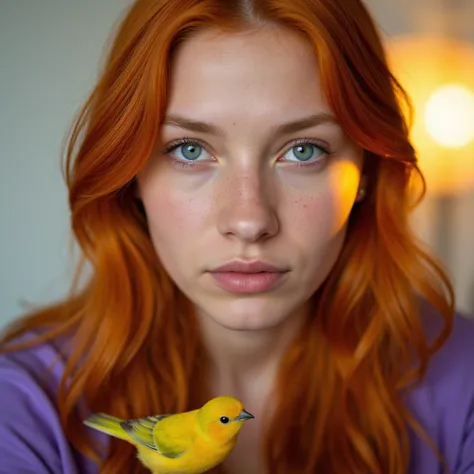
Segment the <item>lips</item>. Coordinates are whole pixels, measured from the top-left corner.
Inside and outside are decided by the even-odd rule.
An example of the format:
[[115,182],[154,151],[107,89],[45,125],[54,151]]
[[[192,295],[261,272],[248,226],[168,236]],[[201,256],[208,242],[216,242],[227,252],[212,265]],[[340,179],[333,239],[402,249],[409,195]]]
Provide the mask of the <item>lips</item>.
[[265,262],[263,261],[255,261],[247,262],[238,260],[234,260],[212,270],[212,272],[225,272],[248,273],[258,273],[262,272],[275,273],[287,271]]
[[252,294],[267,292],[276,287],[284,278],[288,270],[263,261],[255,261],[247,262],[239,260],[234,260],[218,267],[212,270],[210,274],[219,287],[231,293]]

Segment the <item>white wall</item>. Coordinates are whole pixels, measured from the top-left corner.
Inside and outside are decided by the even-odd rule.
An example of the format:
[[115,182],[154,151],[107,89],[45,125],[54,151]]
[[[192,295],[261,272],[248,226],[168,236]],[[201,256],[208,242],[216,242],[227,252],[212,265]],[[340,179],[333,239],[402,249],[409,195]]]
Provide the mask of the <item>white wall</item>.
[[[47,302],[63,293],[68,286],[70,275],[68,260],[69,235],[66,194],[59,168],[61,143],[74,115],[93,84],[106,41],[117,19],[130,0],[0,0],[0,300],[2,304],[0,315],[0,326],[21,313],[20,300],[25,299],[33,303]],[[456,204],[455,231],[456,246],[453,269],[459,293],[459,307],[466,309],[474,307],[471,295],[474,291],[474,191]],[[401,9],[413,1],[369,0],[369,4],[383,29],[389,34],[408,32],[412,28],[411,21]],[[425,232],[428,240],[432,237],[429,202],[419,219],[421,231]]]
[[69,239],[66,193],[59,167],[62,141],[78,108],[87,95],[96,77],[97,68],[104,51],[104,45],[118,16],[127,4],[129,0],[0,0],[0,298],[1,304],[0,325],[22,312],[19,301],[24,298],[33,303],[47,302],[63,293],[68,286],[70,271],[67,259]]

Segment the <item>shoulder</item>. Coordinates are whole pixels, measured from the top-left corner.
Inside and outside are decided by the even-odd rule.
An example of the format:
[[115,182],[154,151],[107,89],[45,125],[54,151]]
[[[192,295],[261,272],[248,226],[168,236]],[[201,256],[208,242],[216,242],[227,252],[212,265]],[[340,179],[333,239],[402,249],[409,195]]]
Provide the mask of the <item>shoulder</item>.
[[[436,444],[445,458],[453,474],[474,474],[474,320],[460,314],[455,314],[453,329],[449,338],[445,344],[431,359],[427,373],[421,383],[413,389],[409,396],[409,405],[414,416],[422,425],[429,436]],[[425,315],[425,323],[429,325],[426,330],[430,332],[437,324],[436,315],[428,311]],[[418,444],[420,452],[414,454],[425,459],[433,455]]]
[[[0,355],[0,381],[3,388],[6,386],[14,386],[21,387],[24,381],[29,384],[33,383],[43,387],[45,391],[51,398],[55,398],[55,394],[59,385],[64,369],[64,357],[56,343],[50,342],[43,342],[27,348],[4,353]],[[33,333],[29,333],[14,341],[14,344],[31,342],[38,336]]]
[[[35,345],[27,349],[19,350],[0,355],[0,429],[0,437],[2,468],[8,468],[8,472],[61,473],[73,474],[81,472],[89,473],[97,472],[71,448],[63,432],[57,406],[57,393],[64,369],[64,358],[58,345],[52,341]],[[35,338],[34,333],[21,337],[20,342]]]
[[[459,313],[455,313],[452,332],[444,345],[438,352],[433,355],[424,381],[425,385],[432,386],[436,386],[438,389],[458,386],[466,389],[469,387],[474,390],[474,319]],[[437,321],[433,319],[431,328],[436,327]]]

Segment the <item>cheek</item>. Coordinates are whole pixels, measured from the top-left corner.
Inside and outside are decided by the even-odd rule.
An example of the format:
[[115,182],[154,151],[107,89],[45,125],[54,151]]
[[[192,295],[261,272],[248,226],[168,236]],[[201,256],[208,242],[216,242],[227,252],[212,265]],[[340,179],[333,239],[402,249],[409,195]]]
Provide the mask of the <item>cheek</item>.
[[319,188],[318,192],[298,197],[293,199],[287,213],[291,221],[290,224],[293,229],[298,231],[303,238],[308,237],[314,242],[316,240],[323,241],[332,237],[340,234],[347,224],[354,201],[358,183],[350,180],[334,180],[330,179],[324,186]]
[[200,232],[201,218],[201,207],[193,196],[186,196],[162,182],[155,182],[152,187],[149,183],[141,188],[140,197],[143,203],[147,217],[148,226],[152,242],[159,259],[172,279],[178,283],[184,281],[187,265],[193,257],[189,243]]
[[203,224],[205,217],[209,215],[209,199],[204,199],[197,197],[190,193],[185,193],[175,187],[168,185],[160,180],[162,182],[146,182],[141,186],[140,195],[147,215],[147,219],[150,231],[155,241],[162,242],[176,242],[195,234],[199,231]]
[[328,275],[335,263],[341,251],[346,233],[348,219],[352,205],[352,192],[341,192],[341,188],[328,186],[311,196],[306,196],[294,201],[293,208],[289,214],[290,220],[287,226],[289,240],[294,248],[299,248],[299,267],[301,271],[301,281],[307,283],[300,288],[306,288],[310,294],[315,291]]
[[223,425],[217,422],[212,421],[207,424],[207,428],[206,430],[208,435],[215,439],[220,439],[218,438],[222,437],[223,431]]

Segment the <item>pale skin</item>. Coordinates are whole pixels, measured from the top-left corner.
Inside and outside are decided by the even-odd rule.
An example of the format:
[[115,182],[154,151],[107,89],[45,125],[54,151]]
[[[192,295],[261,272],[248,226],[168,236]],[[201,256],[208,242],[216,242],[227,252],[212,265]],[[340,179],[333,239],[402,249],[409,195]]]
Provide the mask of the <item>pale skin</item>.
[[[256,416],[242,431],[235,449],[224,464],[227,473],[261,473],[259,420],[269,408],[267,396],[270,392],[281,357],[299,329],[308,310],[308,300],[326,278],[341,251],[350,213],[357,200],[357,193],[364,180],[362,176],[363,152],[345,134],[328,106],[321,88],[316,58],[310,44],[294,33],[281,27],[268,27],[240,33],[222,33],[210,30],[201,32],[181,45],[173,61],[170,95],[166,113],[170,120],[163,125],[156,151],[138,177],[138,194],[145,208],[152,240],[161,261],[175,283],[194,304],[204,340],[212,361],[212,389],[214,395],[232,395],[242,400],[246,408]],[[218,287],[208,271],[235,258],[245,260],[262,260],[289,269],[278,288],[251,295],[233,293]],[[178,118],[212,124],[220,130],[197,130],[182,122]],[[276,129],[284,124],[308,118],[316,118],[313,122],[285,131]],[[184,137],[191,139],[191,144],[180,144],[172,151],[163,151]]]

